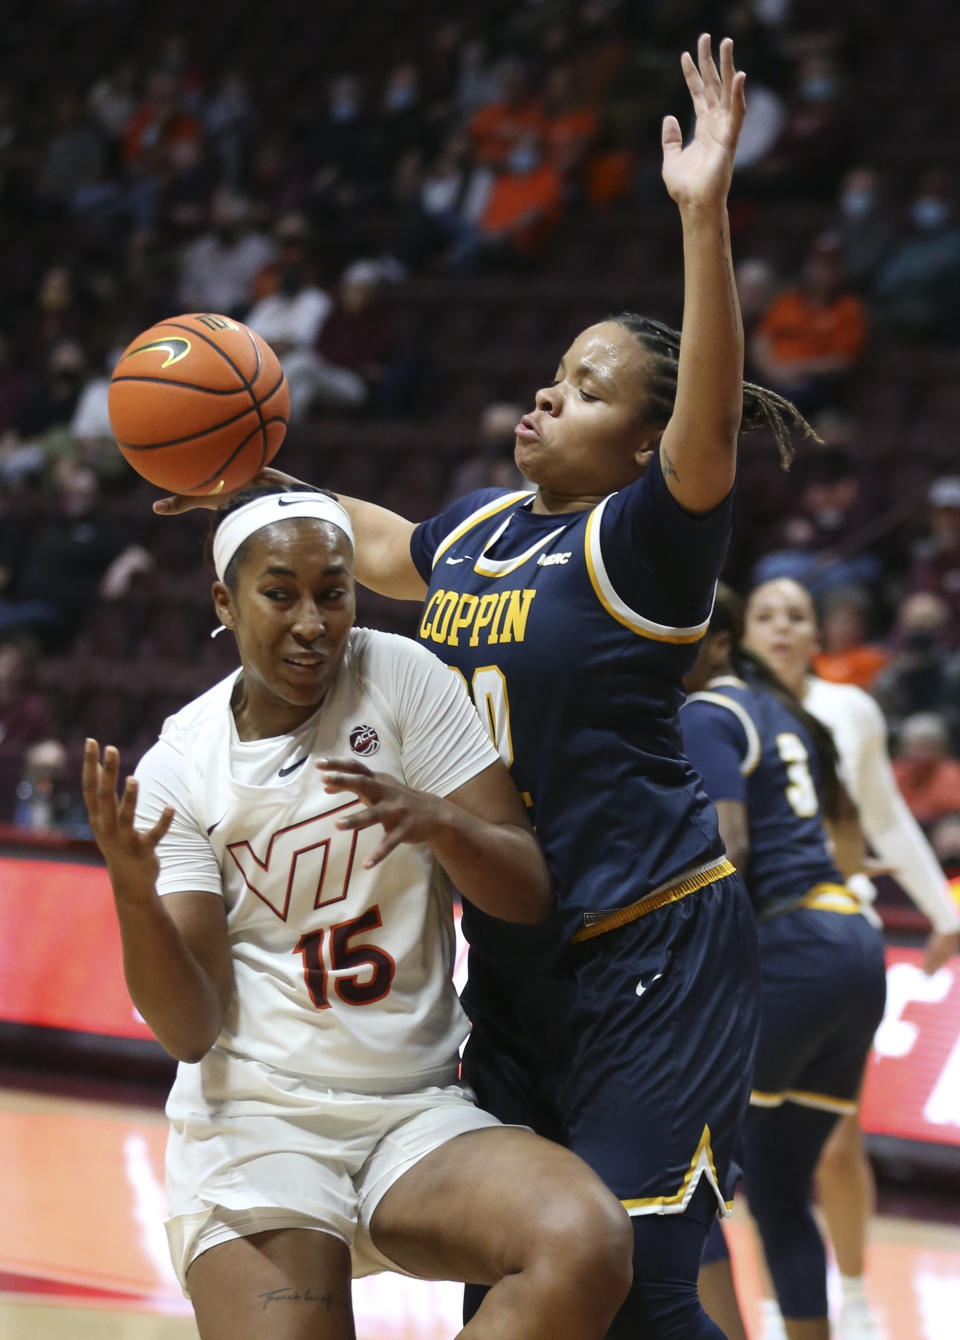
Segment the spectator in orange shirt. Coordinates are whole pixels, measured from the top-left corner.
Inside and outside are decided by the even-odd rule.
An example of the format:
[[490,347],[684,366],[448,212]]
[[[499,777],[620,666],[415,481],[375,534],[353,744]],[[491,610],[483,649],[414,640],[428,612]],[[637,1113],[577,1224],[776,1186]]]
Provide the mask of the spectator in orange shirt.
[[543,131],[543,114],[541,100],[533,96],[528,88],[528,75],[524,65],[519,59],[508,59],[501,65],[499,77],[500,96],[497,101],[480,106],[472,118],[469,126],[473,156],[478,163],[501,168],[520,139]]
[[792,399],[806,414],[841,403],[845,382],[862,357],[867,337],[866,313],[860,298],[846,286],[840,240],[832,234],[823,234],[814,241],[807,254],[800,284],[776,297],[759,324],[751,341],[751,361],[762,381]]
[[950,814],[960,811],[960,762],[950,754],[950,738],[945,719],[938,713],[923,712],[907,717],[903,725],[898,750],[893,765],[897,783],[910,809],[921,826],[928,827]]
[[181,142],[197,143],[203,139],[203,128],[198,120],[184,109],[178,81],[174,75],[161,69],[150,77],[146,99],[132,116],[124,129],[124,159],[130,165],[146,159],[159,170],[166,168],[171,148]]
[[450,255],[457,268],[467,269],[484,260],[496,261],[523,266],[529,265],[539,257],[563,212],[563,179],[555,167],[545,160],[539,135],[532,134],[519,139],[492,187],[485,209],[476,228],[465,230]]
[[596,107],[581,98],[573,65],[567,64],[554,66],[547,75],[543,106],[543,135],[544,155],[549,164],[558,171],[568,184],[576,188],[581,185],[587,160],[598,138],[600,127],[600,118]]
[[867,691],[879,673],[888,664],[889,656],[882,648],[867,641],[871,600],[866,591],[859,587],[844,587],[831,592],[824,599],[820,627],[821,650],[813,657],[812,670],[820,678],[834,682],[854,684]]

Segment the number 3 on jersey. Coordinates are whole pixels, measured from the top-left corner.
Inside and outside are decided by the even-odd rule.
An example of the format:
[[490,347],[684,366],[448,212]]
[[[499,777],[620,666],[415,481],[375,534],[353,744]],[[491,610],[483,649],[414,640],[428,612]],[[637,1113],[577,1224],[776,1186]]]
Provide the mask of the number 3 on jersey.
[[810,771],[808,752],[800,738],[792,732],[777,734],[776,740],[779,756],[786,765],[786,771],[789,782],[785,790],[787,801],[796,814],[801,817],[811,817],[817,813],[819,808],[819,801]]

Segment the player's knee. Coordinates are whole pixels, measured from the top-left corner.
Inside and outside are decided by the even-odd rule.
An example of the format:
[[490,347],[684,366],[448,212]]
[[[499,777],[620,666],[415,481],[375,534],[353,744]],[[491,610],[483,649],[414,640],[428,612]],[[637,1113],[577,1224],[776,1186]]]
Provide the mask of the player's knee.
[[839,1122],[830,1135],[820,1153],[816,1170],[817,1180],[841,1178],[857,1165],[862,1157],[860,1132],[857,1123],[843,1120]]
[[541,1260],[574,1297],[592,1299],[612,1317],[628,1294],[633,1276],[633,1234],[630,1220],[621,1206],[598,1182],[596,1188],[581,1189],[577,1197],[560,1196],[552,1206],[547,1207],[540,1244]]

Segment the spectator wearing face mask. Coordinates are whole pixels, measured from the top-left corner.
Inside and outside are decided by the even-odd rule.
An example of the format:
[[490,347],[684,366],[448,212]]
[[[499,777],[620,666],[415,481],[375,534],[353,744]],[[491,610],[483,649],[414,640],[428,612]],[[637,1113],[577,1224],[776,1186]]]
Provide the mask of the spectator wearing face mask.
[[960,314],[960,223],[956,211],[955,183],[951,173],[942,167],[926,171],[920,179],[909,206],[907,225],[878,270],[871,290],[871,300],[879,331],[892,337],[922,339],[945,343],[955,343],[957,318]]
[[880,704],[892,730],[897,731],[905,718],[918,712],[931,709],[943,713],[955,737],[960,739],[960,655],[947,644],[944,635],[950,621],[950,610],[943,598],[931,592],[917,592],[907,597],[900,609],[893,641],[893,654],[889,664],[871,685],[871,692]]
[[844,175],[837,199],[837,216],[834,229],[841,243],[847,277],[852,287],[861,293],[869,289],[877,270],[888,254],[896,238],[896,219],[887,196],[884,180],[880,172],[870,166],[856,166]]
[[278,246],[278,257],[261,278],[261,284],[272,289],[259,299],[247,314],[246,323],[270,344],[280,359],[290,390],[292,423],[301,422],[315,404],[349,408],[362,404],[366,398],[366,386],[362,378],[350,369],[338,367],[320,356],[315,347],[320,332],[334,305],[332,297],[314,281],[308,250],[308,224],[303,214],[293,212],[283,216],[277,223],[274,235]]
[[271,239],[256,231],[251,225],[247,200],[228,188],[220,188],[211,199],[208,230],[184,248],[181,257],[178,298],[184,311],[207,311],[242,317],[253,302],[255,277],[275,256],[275,245]]
[[545,159],[539,134],[531,133],[518,139],[508,155],[503,168],[492,185],[487,203],[477,228],[463,235],[456,249],[456,260],[464,269],[485,261],[528,267],[540,256],[562,215],[564,207],[564,185],[562,175]]

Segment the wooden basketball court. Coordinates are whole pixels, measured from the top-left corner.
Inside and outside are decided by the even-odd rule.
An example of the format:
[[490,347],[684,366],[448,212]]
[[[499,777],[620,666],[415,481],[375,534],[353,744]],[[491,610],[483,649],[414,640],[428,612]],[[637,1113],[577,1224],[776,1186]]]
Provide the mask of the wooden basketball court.
[[[165,1122],[160,1110],[6,1088],[0,1090],[0,1337],[10,1340],[196,1340],[196,1328],[170,1268],[162,1223]],[[960,1311],[960,1202],[950,1223],[886,1215],[876,1219],[869,1259],[869,1291],[891,1340],[957,1340]],[[358,1340],[450,1340],[459,1330],[459,1286],[420,1283],[385,1274],[354,1285]],[[740,1210],[731,1225],[734,1260],[743,1297],[749,1300],[748,1324],[756,1338],[759,1291],[749,1216]]]

